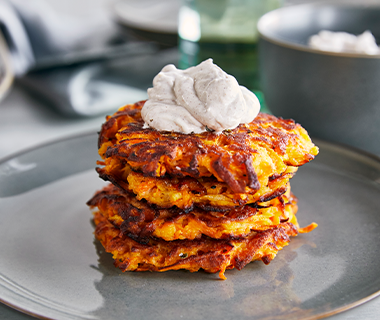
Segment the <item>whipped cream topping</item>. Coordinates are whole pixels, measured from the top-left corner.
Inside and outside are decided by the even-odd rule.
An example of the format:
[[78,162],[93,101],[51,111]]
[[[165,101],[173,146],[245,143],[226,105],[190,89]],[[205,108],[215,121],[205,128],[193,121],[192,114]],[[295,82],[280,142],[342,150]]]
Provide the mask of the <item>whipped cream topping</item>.
[[326,51],[335,52],[348,52],[361,53],[371,55],[380,53],[379,47],[377,46],[375,38],[370,31],[366,31],[362,34],[357,36],[344,32],[335,32],[323,30],[316,35],[311,36],[309,39],[309,46],[315,49]]
[[179,70],[173,65],[166,65],[153,81],[153,88],[148,89],[149,98],[142,109],[142,117],[146,126],[161,131],[173,131],[187,134],[204,132],[209,130],[219,133],[226,129],[236,128],[241,123],[249,123],[256,117],[260,110],[260,103],[256,96],[246,88],[238,84],[237,80],[213,63],[212,59],[208,59],[196,66],[183,70]]

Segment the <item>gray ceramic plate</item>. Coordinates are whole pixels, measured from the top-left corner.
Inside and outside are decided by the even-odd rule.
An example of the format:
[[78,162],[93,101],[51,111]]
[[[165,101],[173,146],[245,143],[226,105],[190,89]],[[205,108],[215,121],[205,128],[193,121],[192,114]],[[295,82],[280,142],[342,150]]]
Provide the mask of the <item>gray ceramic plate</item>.
[[96,155],[96,133],[69,139],[41,147],[4,160],[0,164],[0,298],[2,302],[33,315],[50,319],[247,319],[315,319],[340,312],[362,303],[378,295],[380,288],[380,246],[380,214],[380,159],[317,140],[321,154],[312,162],[301,168],[292,182],[292,189],[299,198],[299,222],[304,226],[315,220],[320,226],[311,233],[298,236],[267,266],[260,262],[251,263],[241,271],[226,271],[227,281],[218,280],[218,275],[180,271],[157,273],[123,273],[113,267],[110,255],[105,253],[94,239],[90,212],[84,203],[103,185],[94,170]]

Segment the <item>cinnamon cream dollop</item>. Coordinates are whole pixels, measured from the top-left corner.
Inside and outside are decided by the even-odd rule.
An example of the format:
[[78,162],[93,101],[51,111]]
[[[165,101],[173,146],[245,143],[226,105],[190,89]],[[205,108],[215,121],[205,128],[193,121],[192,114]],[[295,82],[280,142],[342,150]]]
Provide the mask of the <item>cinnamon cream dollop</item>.
[[142,110],[142,117],[146,126],[161,131],[173,131],[188,134],[209,131],[221,132],[226,129],[236,128],[241,123],[249,123],[256,117],[260,110],[260,103],[255,94],[239,84],[233,76],[229,75],[212,62],[210,58],[196,66],[183,70],[179,70],[173,65],[166,65],[153,81],[153,88],[148,89],[148,99]]

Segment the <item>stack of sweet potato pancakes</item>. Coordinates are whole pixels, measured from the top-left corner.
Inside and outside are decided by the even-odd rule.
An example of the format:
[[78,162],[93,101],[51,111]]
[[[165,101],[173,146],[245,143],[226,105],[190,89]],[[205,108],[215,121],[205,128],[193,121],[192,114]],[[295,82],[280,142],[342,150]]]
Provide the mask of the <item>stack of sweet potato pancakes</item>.
[[297,200],[290,190],[289,181],[300,166],[312,160],[318,154],[318,149],[311,141],[306,131],[292,120],[284,120],[261,112],[250,124],[242,124],[232,130],[226,130],[219,134],[208,132],[197,134],[185,134],[173,132],[161,132],[145,127],[140,115],[144,101],[122,107],[113,116],[108,116],[99,134],[99,154],[102,158],[96,169],[101,178],[111,183],[95,194],[88,204],[94,211],[95,235],[107,252],[112,253],[116,266],[125,271],[162,271],[184,269],[194,272],[202,269],[211,273],[219,272],[220,278],[225,279],[224,273],[226,269],[241,269],[252,260],[261,260],[267,265],[284,246],[288,245],[291,236],[295,236],[300,232],[308,232],[317,227],[314,223],[303,229],[299,229],[296,217]]

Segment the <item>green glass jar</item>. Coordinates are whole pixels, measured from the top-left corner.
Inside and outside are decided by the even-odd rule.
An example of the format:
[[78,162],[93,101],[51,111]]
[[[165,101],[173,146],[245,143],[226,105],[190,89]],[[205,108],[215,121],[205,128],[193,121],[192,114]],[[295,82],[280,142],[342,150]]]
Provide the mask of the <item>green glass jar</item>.
[[196,65],[209,58],[213,59],[216,64],[229,74],[233,75],[240,84],[254,91],[260,90],[258,67],[258,38],[257,23],[260,17],[265,13],[281,6],[283,0],[183,0],[179,15],[179,44],[180,56],[179,67],[183,69]]

